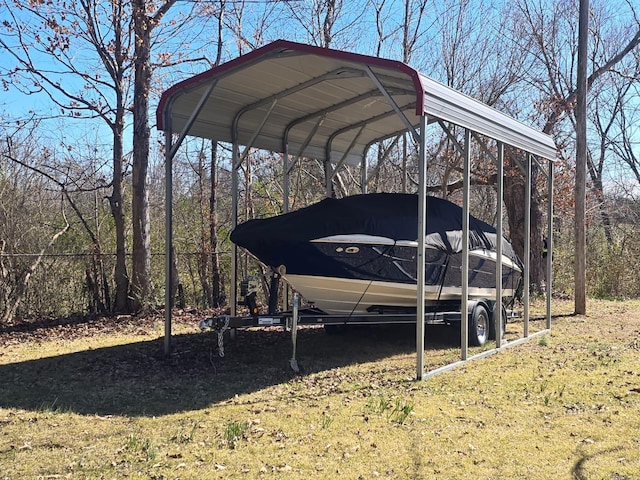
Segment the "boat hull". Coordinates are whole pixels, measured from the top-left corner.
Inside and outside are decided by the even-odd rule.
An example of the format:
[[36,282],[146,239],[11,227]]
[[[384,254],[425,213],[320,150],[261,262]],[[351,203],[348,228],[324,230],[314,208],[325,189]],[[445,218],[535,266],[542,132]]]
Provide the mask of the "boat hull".
[[[373,311],[390,312],[401,311],[405,309],[415,309],[417,292],[416,285],[397,283],[305,275],[285,275],[284,279],[306,299],[323,312],[334,315],[347,316],[369,314]],[[426,305],[455,300],[460,301],[462,291],[461,287],[450,286],[441,288],[435,285],[425,285],[425,295]],[[496,297],[496,290],[491,288],[469,287],[469,299],[491,299]],[[513,296],[514,290],[503,290],[503,296]]]
[[[372,312],[390,312],[415,309],[417,292],[416,285],[416,255],[417,243],[410,241],[399,242],[384,238],[359,235],[345,235],[318,239],[309,243],[304,260],[300,262],[292,261],[279,267],[284,279],[309,302],[328,314],[345,315],[364,314]],[[450,254],[434,248],[426,248],[425,253],[425,298],[427,305],[441,302],[460,301],[462,293],[462,254]],[[468,294],[470,299],[492,299],[496,297],[496,253],[486,250],[470,251],[469,260],[469,283]],[[510,259],[503,255],[501,297],[513,297],[520,283],[521,269]],[[323,259],[327,275],[317,275],[318,268],[311,270],[304,268],[314,256]]]

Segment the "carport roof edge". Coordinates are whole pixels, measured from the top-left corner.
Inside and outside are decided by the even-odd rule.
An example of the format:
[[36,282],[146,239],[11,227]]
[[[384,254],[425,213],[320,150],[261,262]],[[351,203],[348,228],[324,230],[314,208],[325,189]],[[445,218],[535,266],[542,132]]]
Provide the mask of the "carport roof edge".
[[[556,157],[556,147],[551,137],[464,94],[450,88],[420,73],[408,65],[398,61],[282,40],[278,40],[174,85],[162,94],[156,113],[157,129],[162,130],[183,128],[205,90],[213,82],[219,82],[190,129],[189,134],[221,141],[232,141],[234,122],[238,114],[248,107],[254,107],[250,114],[244,114],[237,132],[237,142],[246,146],[252,138],[252,146],[280,152],[284,151],[284,131],[291,152],[323,159],[329,154],[332,161],[337,161],[343,154],[353,160],[372,142],[395,135],[406,128],[399,115],[393,113],[388,100],[378,101],[374,96],[379,95],[369,75],[379,76],[389,96],[411,124],[418,127],[420,115],[427,115],[430,121],[439,120],[453,123],[543,158],[552,159]],[[269,111],[269,102],[275,99],[278,107]],[[315,134],[313,140],[305,145],[311,129]],[[304,91],[296,88],[301,85],[311,86]],[[266,119],[267,126],[261,132],[261,125]],[[306,120],[305,126],[296,122]],[[281,93],[287,92],[287,99]]]

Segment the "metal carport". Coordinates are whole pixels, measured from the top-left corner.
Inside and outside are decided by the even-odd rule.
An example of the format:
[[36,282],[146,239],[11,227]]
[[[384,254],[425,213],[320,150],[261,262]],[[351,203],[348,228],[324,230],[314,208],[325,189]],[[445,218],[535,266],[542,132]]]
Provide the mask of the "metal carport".
[[[502,184],[503,146],[509,145],[527,152],[524,168],[528,189],[524,199],[526,212],[530,212],[531,162],[547,158],[549,182],[548,230],[552,233],[552,160],[556,155],[556,146],[550,137],[468,96],[442,85],[401,62],[280,40],[176,84],[163,93],[157,109],[157,127],[166,134],[165,353],[171,351],[172,219],[172,161],[186,135],[232,143],[233,149],[233,217],[237,223],[238,170],[251,147],[283,153],[284,170],[287,174],[299,157],[315,158],[325,163],[327,194],[331,194],[331,178],[343,163],[361,163],[366,176],[366,154],[372,144],[408,131],[419,146],[419,225],[418,252],[424,252],[424,229],[426,198],[426,132],[428,124],[437,123],[447,132],[447,123],[465,128],[465,142],[460,147],[464,160],[463,208],[467,221],[462,224],[468,229],[470,141],[480,135],[494,139],[498,146],[498,231],[502,234]],[[416,332],[417,378],[424,377],[424,290],[418,287]],[[525,333],[528,320],[529,232],[530,218],[525,218]],[[237,251],[234,245],[230,299],[232,314],[235,314],[237,296],[236,265]],[[424,256],[419,253],[417,259],[418,284],[424,285]],[[551,292],[551,238],[549,238],[547,291]],[[285,173],[284,184],[284,210],[288,211],[289,183]],[[467,360],[465,321],[463,325],[462,360]],[[551,307],[549,294],[547,304],[547,329],[550,328]],[[466,311],[466,287],[463,275],[463,302],[461,311]],[[468,259],[468,242],[464,242],[464,258]],[[497,338],[497,350],[502,346]]]

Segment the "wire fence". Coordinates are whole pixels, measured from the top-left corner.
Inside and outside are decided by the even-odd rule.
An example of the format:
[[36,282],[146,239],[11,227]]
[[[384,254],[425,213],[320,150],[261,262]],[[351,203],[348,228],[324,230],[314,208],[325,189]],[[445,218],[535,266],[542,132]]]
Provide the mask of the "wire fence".
[[[41,257],[45,258],[68,257],[94,257],[98,256],[105,257],[115,257],[116,253],[102,253],[98,254],[94,253],[86,253],[88,252],[81,253],[45,253],[44,254],[38,253],[0,253],[0,258],[4,257],[9,258],[36,258]],[[182,255],[196,255],[200,256],[204,252],[178,252]],[[222,251],[218,252],[208,253],[209,254],[227,255],[231,253],[230,251]],[[164,257],[165,253],[163,252],[152,252],[150,256],[160,256]],[[126,253],[126,257],[131,257],[133,253]]]
[[[54,252],[41,255],[36,253],[5,252],[0,255],[0,315],[15,294],[20,294],[21,300],[13,319],[25,319],[68,316],[74,314],[109,312],[113,309],[115,293],[114,275],[116,255],[112,253],[70,252]],[[588,295],[600,298],[640,298],[640,284],[637,280],[640,261],[640,238],[637,234],[637,228],[633,225],[624,236],[617,231],[613,242],[607,241],[601,231],[592,229],[587,257],[588,272],[587,283]],[[219,268],[222,296],[229,293],[231,264],[231,253],[226,250],[212,253],[192,250],[186,251],[177,250],[175,257],[179,286],[176,304],[199,308],[210,307],[206,288],[214,283],[211,267],[203,268],[204,261],[217,254],[220,261]],[[573,290],[573,254],[571,232],[557,232],[554,253],[554,293],[571,295]],[[147,302],[152,306],[164,308],[165,294],[165,253],[156,251],[151,253],[151,292]],[[240,263],[241,275],[261,274],[259,269],[251,261]],[[27,273],[29,277],[28,287],[21,292],[21,285]],[[39,256],[42,261],[34,271],[29,270]],[[127,257],[127,272],[131,274],[131,253]]]
[[[109,313],[113,307],[115,291],[114,275],[116,255],[112,253],[75,253],[64,252],[43,254],[29,253],[0,253],[0,261],[4,267],[3,279],[0,285],[0,312],[15,295],[20,293],[21,299],[13,319],[47,318],[90,313]],[[180,301],[189,306],[207,308],[209,304],[206,293],[206,284],[212,282],[211,267],[203,268],[205,253],[196,251],[183,252],[177,251],[175,257],[177,267]],[[164,306],[165,278],[164,252],[152,252],[151,257],[151,292],[148,300],[149,304],[160,308]],[[226,288],[229,282],[228,265],[229,252],[217,252],[221,260],[220,275],[222,285]],[[131,274],[131,253],[127,257],[127,272]],[[33,271],[29,270],[37,258],[41,259],[39,266]],[[28,272],[28,284],[22,292],[25,276]],[[206,253],[210,257],[215,254]]]

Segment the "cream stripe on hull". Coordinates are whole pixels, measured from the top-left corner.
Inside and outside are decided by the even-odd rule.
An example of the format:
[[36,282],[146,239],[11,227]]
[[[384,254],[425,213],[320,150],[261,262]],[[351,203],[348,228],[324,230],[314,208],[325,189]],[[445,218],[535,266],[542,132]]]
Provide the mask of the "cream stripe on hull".
[[[368,313],[367,308],[373,305],[381,305],[393,307],[416,307],[416,284],[409,284],[329,277],[285,274],[283,278],[309,302],[329,314],[341,315],[364,314]],[[431,285],[425,285],[425,295],[427,303],[437,301],[461,299],[461,287],[442,287]],[[489,288],[479,288],[469,287],[469,299],[495,299],[496,290]],[[515,293],[513,289],[503,289],[503,297],[511,297]]]

